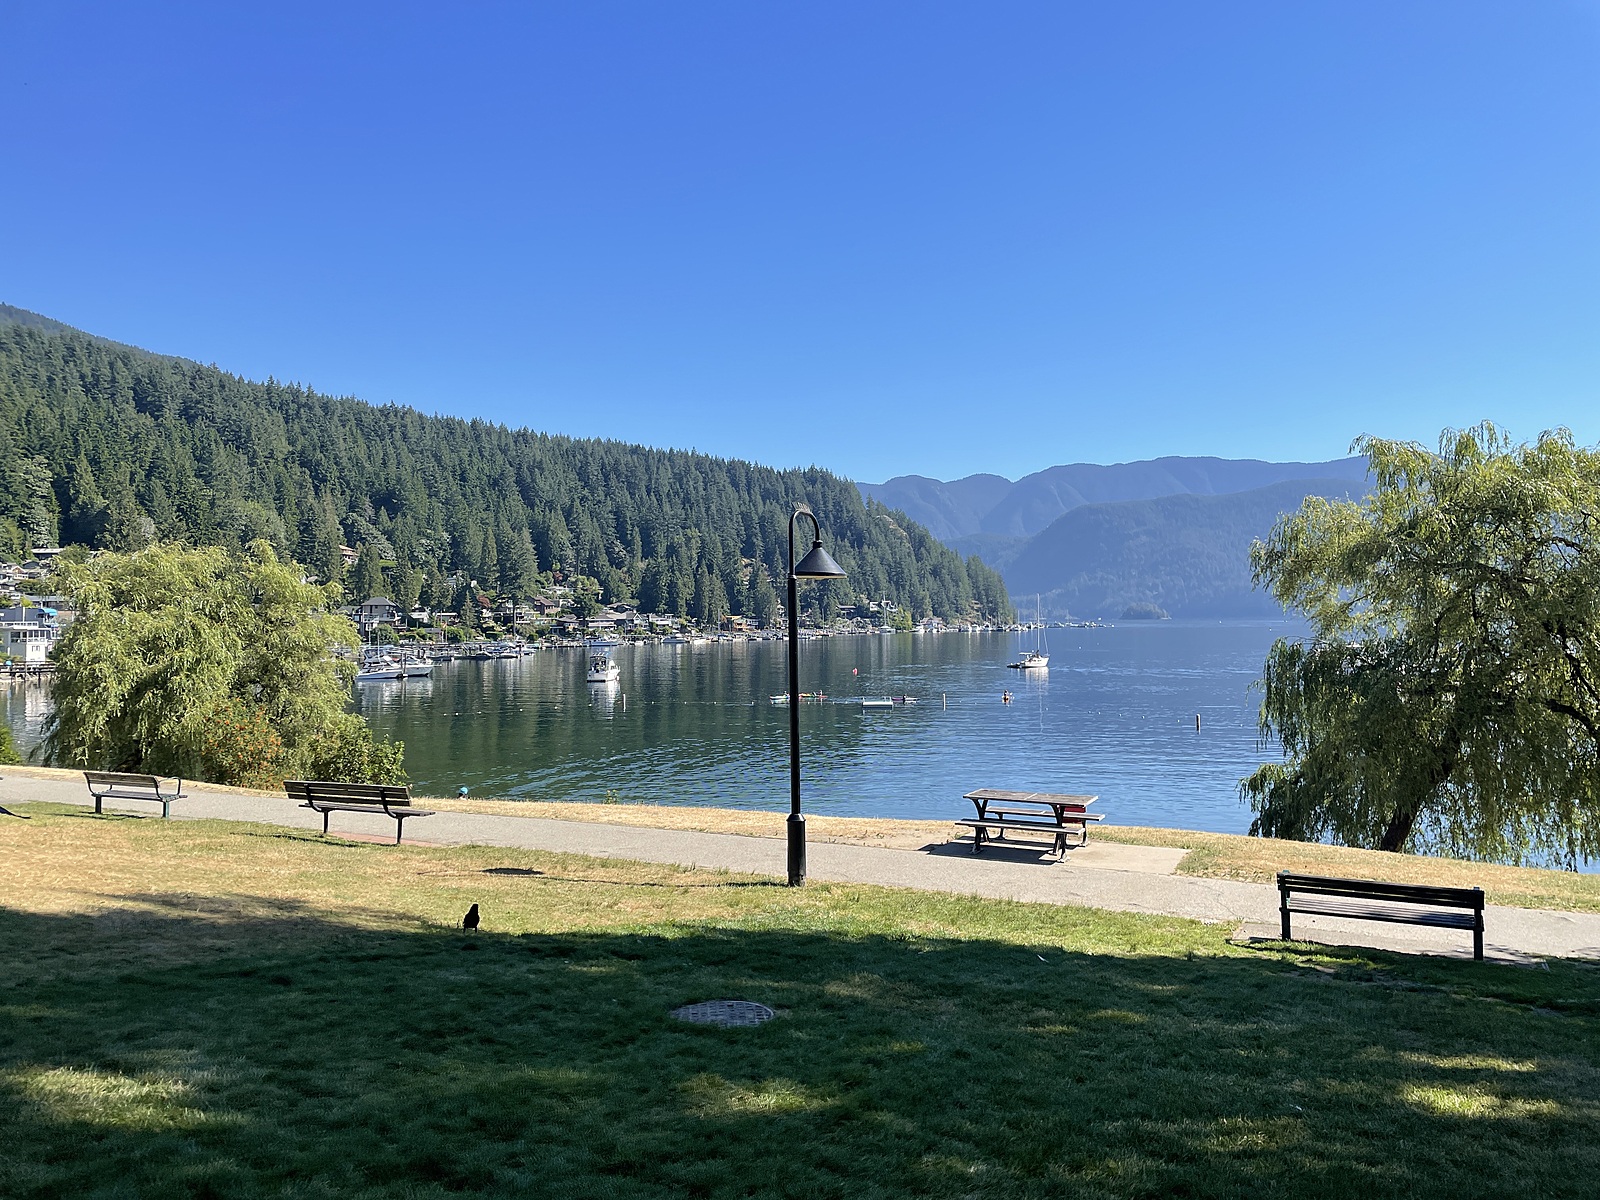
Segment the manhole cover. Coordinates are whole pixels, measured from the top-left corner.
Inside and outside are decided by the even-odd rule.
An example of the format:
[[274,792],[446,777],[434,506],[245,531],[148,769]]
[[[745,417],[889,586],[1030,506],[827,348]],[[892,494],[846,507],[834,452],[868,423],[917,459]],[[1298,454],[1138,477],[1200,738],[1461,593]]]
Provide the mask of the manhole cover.
[[683,1006],[672,1011],[671,1016],[686,1022],[730,1027],[755,1026],[774,1018],[773,1010],[761,1004],[742,1000],[716,1000]]

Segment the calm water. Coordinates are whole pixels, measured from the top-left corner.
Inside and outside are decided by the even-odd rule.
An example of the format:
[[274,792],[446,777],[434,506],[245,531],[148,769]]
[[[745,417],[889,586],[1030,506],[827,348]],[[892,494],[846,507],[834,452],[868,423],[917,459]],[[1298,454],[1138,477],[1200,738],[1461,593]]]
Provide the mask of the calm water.
[[[980,786],[1095,793],[1114,822],[1243,832],[1250,816],[1237,797],[1237,781],[1264,760],[1256,741],[1257,696],[1251,689],[1271,640],[1292,630],[1290,624],[1160,622],[1094,630],[1049,630],[1049,673],[1007,671],[1020,641],[1008,634],[895,635],[808,640],[801,647],[802,690],[822,690],[832,699],[917,695],[917,706],[876,711],[841,702],[802,706],[803,799],[809,812],[936,819],[963,812],[962,793]],[[520,660],[439,664],[430,680],[358,685],[357,706],[379,733],[405,740],[407,769],[421,790],[441,793],[466,785],[474,796],[778,808],[787,807],[787,711],[767,699],[786,688],[782,642],[623,647],[615,652],[623,675],[616,688],[586,686],[581,650],[543,650]]]
[[[802,688],[837,699],[917,695],[918,705],[877,711],[834,702],[802,706],[803,799],[808,812],[939,819],[964,812],[963,792],[982,786],[1100,794],[1100,808],[1115,822],[1244,832],[1250,815],[1237,798],[1237,781],[1265,759],[1256,742],[1257,695],[1251,689],[1272,639],[1296,630],[1289,622],[1172,623],[1128,623],[1107,630],[1048,630],[1051,667],[1044,675],[1006,670],[1021,645],[1016,634],[898,635],[816,639],[801,643]],[[440,663],[429,680],[357,685],[356,704],[378,733],[405,740],[407,770],[420,790],[442,794],[466,784],[474,796],[723,806],[779,810],[787,807],[787,710],[767,698],[786,689],[783,642],[619,647],[620,683],[613,688],[585,685],[582,650],[541,650],[521,660]],[[48,689],[33,684],[1,690],[6,714],[24,750],[35,744],[48,706]]]

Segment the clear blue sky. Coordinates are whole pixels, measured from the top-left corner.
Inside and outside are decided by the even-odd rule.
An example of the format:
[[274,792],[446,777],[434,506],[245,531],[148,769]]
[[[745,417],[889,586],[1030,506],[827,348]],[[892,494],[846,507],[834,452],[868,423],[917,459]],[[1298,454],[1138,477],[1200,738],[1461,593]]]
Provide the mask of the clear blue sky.
[[1442,426],[1491,418],[1521,437],[1564,423],[1587,445],[1600,440],[1600,6],[1593,2],[905,3],[194,4],[13,3],[0,31],[0,298],[115,339],[380,402],[791,465],[817,463],[869,482],[900,473],[1020,475],[1056,463],[1186,455],[1333,458],[1360,432],[1433,441]]

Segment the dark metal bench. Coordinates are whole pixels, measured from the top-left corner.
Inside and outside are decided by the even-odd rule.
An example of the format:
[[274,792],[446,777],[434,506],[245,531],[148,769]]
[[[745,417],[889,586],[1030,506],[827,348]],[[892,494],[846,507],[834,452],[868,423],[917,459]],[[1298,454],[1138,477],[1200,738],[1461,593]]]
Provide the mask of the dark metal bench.
[[170,780],[175,785],[171,791],[163,790],[164,779],[155,775],[117,772],[85,771],[84,776],[93,801],[95,813],[103,813],[103,800],[111,799],[150,801],[161,805],[163,818],[169,817],[171,801],[183,798],[181,778]]
[[[1282,939],[1291,940],[1291,913],[1296,913],[1472,930],[1474,937],[1474,959],[1483,959],[1484,917],[1484,895],[1481,888],[1456,888],[1325,877],[1285,872],[1278,872]],[[1442,909],[1466,910],[1451,912]]]
[[[1048,833],[1053,837],[1053,850],[1063,857],[1069,848],[1087,844],[1088,823],[1102,820],[1104,814],[1087,812],[1087,806],[1099,798],[1093,795],[1064,795],[991,789],[977,789],[963,797],[975,804],[976,817],[960,819],[955,823],[974,830],[973,853],[978,853],[990,840],[1003,840],[1008,831]],[[1078,840],[1070,845],[1068,838],[1075,834]]]
[[324,815],[323,831],[325,835],[329,832],[329,818],[332,811],[363,812],[386,815],[396,820],[396,844],[401,844],[404,820],[409,817],[434,815],[433,811],[412,807],[409,786],[402,785],[293,780],[284,783],[288,798],[301,801],[300,806],[309,808]]

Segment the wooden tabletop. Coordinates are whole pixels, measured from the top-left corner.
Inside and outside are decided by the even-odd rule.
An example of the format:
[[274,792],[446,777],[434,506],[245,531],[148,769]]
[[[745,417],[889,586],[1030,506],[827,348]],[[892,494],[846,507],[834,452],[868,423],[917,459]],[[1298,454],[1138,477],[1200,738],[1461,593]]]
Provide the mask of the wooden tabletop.
[[968,793],[963,797],[976,803],[1002,802],[1007,803],[1032,803],[1044,805],[1079,804],[1087,804],[1095,802],[1099,797],[1095,795],[1060,794],[1029,792],[983,788]]

